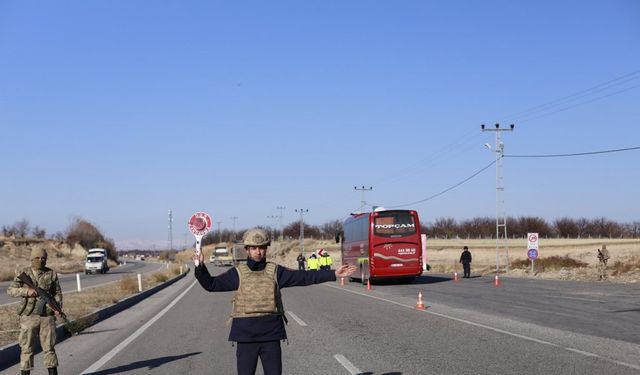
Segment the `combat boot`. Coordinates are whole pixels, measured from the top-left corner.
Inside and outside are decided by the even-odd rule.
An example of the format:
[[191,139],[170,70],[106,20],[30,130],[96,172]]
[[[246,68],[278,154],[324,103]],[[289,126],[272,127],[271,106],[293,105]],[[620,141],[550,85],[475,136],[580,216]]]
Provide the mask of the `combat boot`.
[[54,367],[52,368],[48,368],[48,374],[51,375],[58,375],[57,368],[58,367]]
[[24,375],[30,375],[30,370],[21,370],[21,373],[19,374]]

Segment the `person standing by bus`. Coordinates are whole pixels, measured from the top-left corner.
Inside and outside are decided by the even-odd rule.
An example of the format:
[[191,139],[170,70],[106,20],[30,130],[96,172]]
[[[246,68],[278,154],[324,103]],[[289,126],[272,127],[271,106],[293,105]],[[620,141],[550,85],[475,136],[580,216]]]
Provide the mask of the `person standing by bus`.
[[280,290],[280,288],[311,285],[335,280],[339,277],[347,277],[355,272],[356,267],[344,265],[334,272],[330,271],[322,271],[312,272],[288,269],[266,261],[266,254],[270,241],[269,235],[265,230],[257,228],[246,231],[243,236],[243,244],[248,254],[247,263],[242,262],[228,271],[215,277],[210,274],[204,263],[204,257],[202,251],[193,258],[199,262],[194,272],[199,284],[209,292],[236,291],[233,299],[232,320],[229,341],[237,342],[236,359],[238,375],[254,375],[259,357],[265,375],[282,375],[282,357],[280,341],[287,338],[284,324],[286,320]]
[[470,265],[472,261],[472,256],[467,246],[463,246],[463,251],[460,257],[460,263],[462,263],[463,267],[464,274],[463,278],[470,278]]

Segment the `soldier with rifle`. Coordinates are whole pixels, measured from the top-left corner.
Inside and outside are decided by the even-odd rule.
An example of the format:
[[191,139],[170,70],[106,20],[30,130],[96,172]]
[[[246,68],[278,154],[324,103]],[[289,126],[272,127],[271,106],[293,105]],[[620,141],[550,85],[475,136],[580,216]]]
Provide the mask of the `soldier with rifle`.
[[609,258],[609,253],[607,249],[606,250],[606,245],[602,245],[602,250],[598,249],[597,251],[598,265],[598,274],[599,280],[605,280],[607,279],[607,275],[606,271],[607,263],[610,257]]
[[18,311],[20,327],[19,344],[21,349],[20,362],[21,375],[29,375],[34,366],[34,352],[35,340],[39,336],[43,354],[43,361],[49,375],[57,375],[58,360],[54,347],[56,342],[55,323],[57,315],[66,321],[62,308],[62,294],[57,273],[46,266],[47,252],[41,248],[34,248],[31,253],[31,266],[24,268],[20,274],[14,279],[7,291],[11,297],[22,298],[22,302],[18,304]]

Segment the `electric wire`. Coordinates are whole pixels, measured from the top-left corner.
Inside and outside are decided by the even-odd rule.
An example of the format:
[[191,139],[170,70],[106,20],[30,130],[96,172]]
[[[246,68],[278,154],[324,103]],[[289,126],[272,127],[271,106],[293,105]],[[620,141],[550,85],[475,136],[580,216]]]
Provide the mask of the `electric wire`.
[[[528,109],[517,112],[507,116],[505,118],[502,122],[523,122],[522,120],[518,121],[517,119],[529,117],[536,114],[535,113],[547,111],[553,108],[579,99],[600,92],[619,86],[640,78],[640,69],[621,76],[566,96],[538,105],[532,107]],[[611,95],[607,95],[593,100],[595,100],[606,97]]]
[[387,207],[392,208],[404,207],[417,204],[422,203],[435,198],[446,193],[447,192],[467,182],[487,169],[496,163],[497,160],[495,160],[490,163],[463,180],[437,193],[423,199],[409,203],[397,205],[389,206]]
[[639,150],[640,146],[635,146],[637,147],[633,147],[617,149],[597,151],[577,153],[559,154],[552,154],[530,155],[504,155],[504,157],[517,158],[541,158],[564,157],[572,157],[577,156],[592,155],[610,153],[630,151],[635,150]]
[[372,184],[378,186],[399,181],[406,176],[434,165],[441,159],[452,153],[459,155],[461,154],[460,150],[467,151],[470,149],[469,145],[478,137],[481,135],[476,131],[470,131],[465,134],[457,138],[453,141],[439,148],[432,151],[427,157],[417,160],[404,168],[398,170],[392,174],[374,181]]
[[623,93],[624,92],[640,87],[640,84],[638,84],[618,91],[590,99],[589,100],[574,104],[567,107],[561,108],[552,112],[542,114],[521,120],[517,122],[521,124],[537,119],[545,117],[561,112],[580,106],[602,99]]

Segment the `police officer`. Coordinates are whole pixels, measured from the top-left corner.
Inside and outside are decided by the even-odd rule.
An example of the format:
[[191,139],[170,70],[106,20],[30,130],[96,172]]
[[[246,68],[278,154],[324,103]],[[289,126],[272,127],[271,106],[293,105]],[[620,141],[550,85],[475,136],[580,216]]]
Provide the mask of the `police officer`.
[[319,263],[320,265],[320,269],[329,270],[331,269],[332,263],[332,259],[328,252],[321,248],[320,253]]
[[468,251],[468,246],[464,246],[463,251],[460,258],[460,263],[462,263],[463,267],[464,274],[463,278],[470,278],[470,264],[472,261],[472,256],[469,250]]
[[319,268],[319,261],[314,252],[309,258],[307,261],[307,266],[310,271],[317,271]]
[[[42,349],[44,366],[48,369],[48,375],[57,375],[58,360],[54,347],[56,342],[55,325],[57,312],[52,311],[47,305],[40,315],[36,308],[38,297],[37,291],[27,286],[16,277],[7,290],[9,296],[23,299],[18,307],[19,323],[20,323],[19,344],[21,349],[20,362],[21,375],[29,375],[34,366],[34,347],[36,338],[39,337]],[[32,266],[24,268],[22,272],[26,273],[36,285],[46,291],[62,306],[62,294],[57,273],[46,266],[47,252],[41,248],[33,248],[30,258]]]
[[311,285],[335,280],[339,277],[345,277],[355,273],[355,267],[344,265],[334,272],[330,271],[309,272],[302,270],[291,270],[266,261],[266,254],[270,241],[269,235],[265,230],[256,228],[244,232],[243,242],[248,255],[247,263],[240,262],[237,266],[222,274],[215,277],[211,276],[204,264],[204,258],[201,252],[197,259],[200,263],[195,269],[195,275],[201,286],[207,291],[216,292],[237,290],[232,301],[232,320],[229,341],[237,342],[236,359],[238,375],[254,375],[259,357],[265,375],[273,375],[282,374],[282,365],[280,341],[286,339],[284,310],[280,292],[280,288]]

